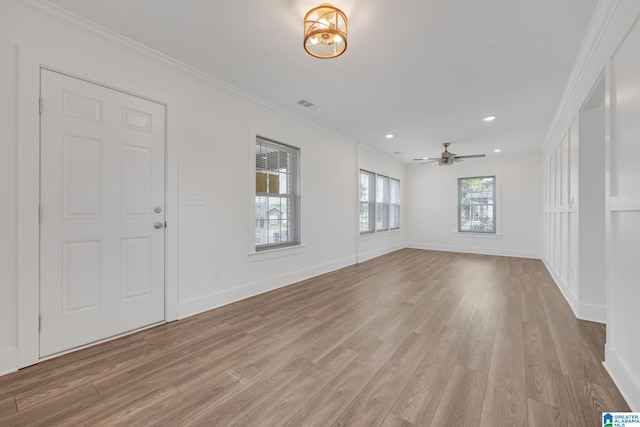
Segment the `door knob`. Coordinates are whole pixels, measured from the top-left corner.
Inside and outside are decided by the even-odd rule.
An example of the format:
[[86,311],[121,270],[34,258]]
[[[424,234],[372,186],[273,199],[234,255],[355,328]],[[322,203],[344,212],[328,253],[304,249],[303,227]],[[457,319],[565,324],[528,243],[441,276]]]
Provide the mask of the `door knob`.
[[156,221],[154,224],[154,228],[156,229],[160,229],[163,228],[163,223],[159,221]]
[[161,213],[162,211],[162,207],[160,206],[155,206],[154,208],[154,212],[157,213]]

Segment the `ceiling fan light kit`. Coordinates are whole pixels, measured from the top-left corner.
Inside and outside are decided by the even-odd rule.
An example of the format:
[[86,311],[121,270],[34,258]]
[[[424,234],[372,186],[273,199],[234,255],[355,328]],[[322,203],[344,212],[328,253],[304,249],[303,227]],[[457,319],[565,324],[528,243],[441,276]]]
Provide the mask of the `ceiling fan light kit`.
[[485,157],[485,154],[468,155],[460,156],[454,153],[448,151],[449,143],[443,143],[444,150],[441,154],[440,158],[430,158],[428,157],[412,159],[418,161],[424,161],[420,164],[433,163],[437,162],[441,166],[452,165],[456,162],[460,162],[467,158],[476,158]]
[[312,56],[323,59],[332,58],[339,56],[347,49],[348,20],[344,12],[328,3],[325,3],[310,10],[304,17],[304,37],[303,44],[306,51]]

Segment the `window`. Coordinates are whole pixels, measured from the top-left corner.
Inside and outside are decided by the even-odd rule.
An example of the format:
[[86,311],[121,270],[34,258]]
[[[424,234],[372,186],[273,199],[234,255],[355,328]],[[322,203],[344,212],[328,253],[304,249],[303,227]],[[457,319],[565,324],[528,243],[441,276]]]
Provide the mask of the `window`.
[[390,179],[389,204],[389,223],[390,229],[399,229],[400,211],[400,181],[395,179]]
[[389,230],[389,224],[388,220],[389,216],[389,177],[378,175],[376,178],[376,231]]
[[376,174],[362,170],[360,172],[360,219],[359,221],[360,225],[359,229],[361,234],[371,233],[375,232],[373,219],[375,214],[375,175]]
[[458,232],[496,233],[495,219],[495,176],[487,176],[483,177],[458,178]]
[[257,136],[255,154],[256,160],[255,175],[256,183],[255,206],[255,239],[256,251],[282,246],[287,246],[300,244],[299,217],[299,199],[298,195],[299,169],[298,163],[299,149],[262,138]]
[[400,213],[400,181],[386,176],[380,175],[364,170],[360,170],[360,207],[359,228],[360,234],[366,234],[395,229],[399,229]]

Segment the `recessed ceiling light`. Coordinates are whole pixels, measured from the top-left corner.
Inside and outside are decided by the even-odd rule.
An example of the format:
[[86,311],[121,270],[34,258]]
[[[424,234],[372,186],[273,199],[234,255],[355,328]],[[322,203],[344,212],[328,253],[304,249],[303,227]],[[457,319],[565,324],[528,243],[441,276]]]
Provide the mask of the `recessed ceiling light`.
[[497,153],[501,152],[501,149],[497,149],[493,150],[495,153]]
[[486,117],[482,120],[489,122],[495,120],[496,117],[494,116],[489,116],[487,117]]
[[390,139],[394,138],[394,135],[393,134],[387,134],[384,136],[388,139]]

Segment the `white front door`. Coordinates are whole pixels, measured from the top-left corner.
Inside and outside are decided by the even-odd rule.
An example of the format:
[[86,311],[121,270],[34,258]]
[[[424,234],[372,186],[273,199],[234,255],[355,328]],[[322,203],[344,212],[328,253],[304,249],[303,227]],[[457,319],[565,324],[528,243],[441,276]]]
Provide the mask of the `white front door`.
[[41,73],[42,109],[40,131],[41,138],[40,311],[40,357],[44,357],[163,321],[165,317],[164,250],[165,194],[165,107],[160,104],[59,73],[43,69]]

